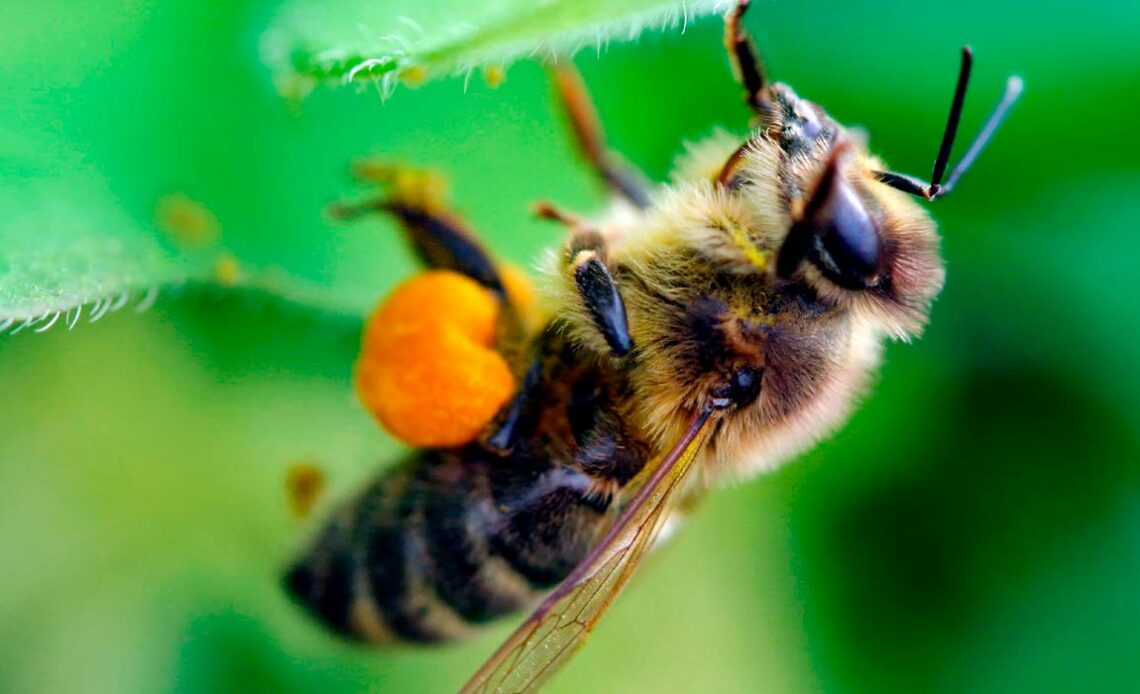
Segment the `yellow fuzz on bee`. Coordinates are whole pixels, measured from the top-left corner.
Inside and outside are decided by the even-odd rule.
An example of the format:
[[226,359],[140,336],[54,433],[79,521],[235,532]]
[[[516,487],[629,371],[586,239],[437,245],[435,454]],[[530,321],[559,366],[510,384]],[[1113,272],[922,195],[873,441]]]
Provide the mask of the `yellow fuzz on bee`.
[[504,358],[493,348],[500,307],[494,294],[473,280],[452,271],[428,271],[401,284],[370,317],[364,329],[362,351],[356,367],[355,386],[361,402],[393,436],[412,446],[433,448],[457,446],[473,441],[515,391],[514,379]]
[[732,242],[737,249],[741,251],[745,259],[758,270],[763,271],[767,269],[768,261],[768,255],[756,247],[755,245],[749,238],[744,230],[738,227],[734,227],[731,233]]
[[519,313],[523,319],[532,322],[538,319],[538,307],[535,292],[527,275],[512,265],[504,264],[499,267],[500,274],[507,295],[511,303]]

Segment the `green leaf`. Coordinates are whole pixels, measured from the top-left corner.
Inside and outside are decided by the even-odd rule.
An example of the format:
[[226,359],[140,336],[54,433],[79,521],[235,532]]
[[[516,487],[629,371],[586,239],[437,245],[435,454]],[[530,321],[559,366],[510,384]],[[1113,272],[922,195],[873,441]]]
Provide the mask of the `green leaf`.
[[[352,326],[358,324],[365,309],[349,293],[305,281],[274,268],[254,268],[241,265],[215,242],[216,230],[206,230],[207,239],[194,238],[195,229],[170,232],[179,238],[165,239],[156,220],[141,221],[127,211],[98,172],[56,140],[33,133],[22,141],[0,131],[0,172],[6,183],[0,190],[0,328],[0,333],[37,332],[94,321],[122,309],[145,310],[162,295],[183,294],[183,287],[245,297],[251,305],[275,305],[287,312],[318,315]],[[193,215],[210,213],[180,196],[169,196]]]
[[584,46],[601,47],[612,40],[633,40],[646,28],[677,27],[683,31],[690,19],[728,5],[724,0],[628,0],[620,3],[609,0],[424,0],[416,4],[359,0],[345,0],[334,5],[310,0],[296,0],[284,6],[262,46],[265,59],[279,74],[283,88],[293,93],[317,80],[376,81],[386,95],[402,79],[409,82],[452,73],[469,72],[477,67],[505,64],[528,54],[567,55]]
[[166,247],[158,235],[124,211],[99,173],[51,138],[15,138],[0,133],[0,171],[7,182],[0,191],[0,217],[4,219],[0,234],[0,330],[44,330],[56,325],[74,326],[84,315],[89,320],[129,306],[145,307],[166,287],[209,276],[213,263],[204,255],[191,258]]

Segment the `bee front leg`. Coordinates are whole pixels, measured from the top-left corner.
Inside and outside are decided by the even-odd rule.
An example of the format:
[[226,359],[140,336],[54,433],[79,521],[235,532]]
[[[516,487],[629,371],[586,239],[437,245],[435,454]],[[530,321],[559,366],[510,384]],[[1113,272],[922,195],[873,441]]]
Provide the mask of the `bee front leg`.
[[356,163],[353,169],[355,176],[362,181],[381,184],[389,189],[386,195],[356,203],[338,203],[329,207],[329,214],[338,219],[351,219],[369,212],[384,212],[392,215],[400,222],[413,248],[424,264],[430,268],[451,270],[469,277],[506,299],[507,291],[498,266],[465,221],[446,207],[443,179],[438,174],[371,160],[363,160]]
[[623,299],[606,264],[604,242],[596,232],[584,232],[576,235],[571,240],[567,255],[567,263],[584,306],[615,356],[625,356],[633,347],[628,327],[626,311]]
[[629,332],[625,304],[607,264],[605,242],[600,233],[583,220],[544,201],[536,206],[536,213],[541,217],[565,224],[571,229],[571,236],[564,258],[566,267],[578,293],[580,299],[593,324],[615,356],[624,356],[632,349],[633,343]]
[[726,16],[725,46],[735,73],[745,91],[745,103],[757,113],[764,113],[768,108],[767,91],[767,81],[764,74],[763,63],[751,39],[742,24],[743,17],[750,4],[749,0],[737,0],[736,6]]
[[537,386],[543,370],[543,363],[535,358],[524,376],[522,385],[508,405],[501,411],[498,424],[486,438],[486,443],[489,448],[503,454],[508,453],[514,446],[535,407]]
[[604,184],[621,197],[639,208],[647,208],[650,203],[648,184],[643,176],[630,166],[621,163],[607,150],[600,122],[580,75],[572,66],[563,65],[553,69],[553,79],[561,104],[573,130],[578,147],[582,155],[593,168]]

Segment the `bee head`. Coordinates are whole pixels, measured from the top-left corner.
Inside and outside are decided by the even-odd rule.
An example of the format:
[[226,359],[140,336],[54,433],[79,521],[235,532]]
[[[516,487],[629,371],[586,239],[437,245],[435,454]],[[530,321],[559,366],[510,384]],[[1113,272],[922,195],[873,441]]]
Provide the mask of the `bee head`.
[[877,363],[883,335],[906,338],[919,332],[944,278],[934,224],[917,202],[873,177],[874,163],[861,144],[818,107],[785,90],[773,98],[775,112],[744,144],[719,135],[693,149],[678,163],[678,184],[664,191],[641,221],[644,232],[617,245],[615,274],[625,300],[634,350],[627,364],[641,408],[641,426],[664,442],[677,434],[688,412],[706,402],[728,402],[710,444],[709,475],[745,462],[747,469],[768,468],[803,448],[816,432],[825,432],[841,421]]
[[886,334],[905,339],[918,333],[927,320],[930,304],[942,285],[944,272],[939,255],[939,242],[933,221],[914,199],[879,178],[879,163],[867,153],[861,137],[838,124],[820,106],[802,98],[784,84],[776,84],[767,89],[757,129],[724,163],[716,180],[731,202],[744,208],[749,243],[735,245],[776,260],[771,265],[774,282],[807,284],[826,302],[868,317]]
[[[778,83],[766,88],[755,98],[761,127],[754,136],[731,157],[717,180],[727,188],[763,180],[766,173],[775,180],[753,193],[755,204],[784,210],[787,232],[779,246],[776,274],[779,281],[808,282],[824,300],[866,316],[885,333],[904,340],[918,333],[927,319],[931,302],[941,288],[944,276],[934,224],[911,196],[930,201],[949,193],[964,172],[970,167],[1023,90],[1020,78],[1010,77],[1002,99],[959,162],[950,170],[949,157],[954,144],[972,67],[972,51],[965,46],[950,112],[929,182],[890,171],[867,153],[861,139],[842,128],[817,105],[798,97],[789,87]],[[756,144],[766,150],[768,167],[749,165],[748,150]]]
[[868,318],[891,336],[905,339],[918,333],[926,322],[931,303],[943,285],[944,271],[939,254],[939,241],[933,221],[916,202],[875,179],[866,152],[841,133],[827,149],[819,148],[815,157],[796,157],[790,165],[801,170],[787,172],[798,180],[801,195],[788,198],[788,229],[777,254],[776,275],[780,282],[806,282],[826,301]]

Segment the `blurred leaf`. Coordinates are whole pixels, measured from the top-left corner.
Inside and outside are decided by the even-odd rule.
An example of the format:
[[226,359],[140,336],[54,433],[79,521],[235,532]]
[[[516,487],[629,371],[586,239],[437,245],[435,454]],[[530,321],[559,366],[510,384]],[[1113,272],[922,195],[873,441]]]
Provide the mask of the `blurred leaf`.
[[600,47],[612,39],[635,39],[645,28],[678,25],[684,28],[691,17],[706,14],[728,3],[711,0],[630,0],[619,4],[603,0],[547,0],[539,3],[520,0],[427,0],[415,3],[379,3],[367,0],[345,0],[334,7],[311,0],[297,0],[284,6],[264,44],[265,59],[283,76],[285,90],[296,92],[299,81],[374,79],[386,93],[400,80],[414,83],[428,77],[510,62],[518,57],[540,53],[569,53],[588,44]]
[[239,267],[231,257],[215,250],[176,251],[121,210],[97,177],[81,172],[47,178],[26,180],[0,190],[0,211],[6,218],[0,246],[0,331],[45,330],[52,327],[73,326],[81,320],[94,321],[112,312],[131,307],[144,311],[163,292],[189,284],[212,287],[217,291],[244,297],[247,305],[266,306],[355,326],[361,318],[349,299],[333,290],[307,283],[273,270],[250,272]]
[[[89,316],[96,317],[134,302],[151,300],[160,288],[208,276],[211,266],[206,257],[190,259],[165,248],[159,239],[124,212],[98,173],[56,144],[46,143],[29,157],[0,136],[6,156],[0,160],[0,171],[8,181],[0,191],[0,215],[4,220],[0,246],[0,326],[18,330],[24,327],[42,330],[63,320],[73,325],[81,317],[82,306],[90,306]],[[73,315],[61,318],[61,314],[73,311]]]
[[[358,303],[350,293],[303,280],[275,268],[253,268],[240,263],[217,245],[217,222],[207,210],[182,196],[168,196],[170,210],[159,204],[159,222],[141,222],[114,193],[106,178],[60,141],[43,133],[26,133],[21,138],[0,130],[0,175],[5,179],[0,198],[0,333],[47,330],[97,320],[112,312],[130,308],[145,310],[160,296],[190,284],[244,297],[247,305],[273,305],[283,311],[357,325],[362,314]],[[173,239],[164,239],[157,227],[168,227]]]

